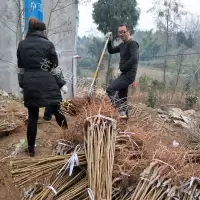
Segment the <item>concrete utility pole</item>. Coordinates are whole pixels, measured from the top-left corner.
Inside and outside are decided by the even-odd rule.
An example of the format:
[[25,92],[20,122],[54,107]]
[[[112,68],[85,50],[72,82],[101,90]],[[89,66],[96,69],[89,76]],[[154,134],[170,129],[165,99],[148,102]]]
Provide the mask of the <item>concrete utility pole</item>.
[[78,55],[74,55],[76,56],[73,56],[72,61],[72,65],[73,73],[72,71],[73,75],[73,79],[72,90],[72,94],[75,99],[76,95],[77,83],[77,64],[76,60],[82,58]]

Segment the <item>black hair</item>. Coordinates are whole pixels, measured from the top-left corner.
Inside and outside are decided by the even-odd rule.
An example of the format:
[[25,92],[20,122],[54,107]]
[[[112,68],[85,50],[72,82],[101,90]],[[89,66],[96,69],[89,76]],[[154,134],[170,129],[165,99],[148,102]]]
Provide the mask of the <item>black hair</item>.
[[28,25],[28,31],[26,35],[27,38],[31,33],[32,33],[36,31],[42,31],[46,30],[46,25],[41,21],[40,21],[33,17],[32,16],[29,20]]
[[129,30],[129,26],[127,24],[123,23],[124,24],[120,24],[119,27],[121,27],[125,26],[127,29],[128,30]]
[[133,26],[131,26],[125,23],[120,24],[118,27],[120,27],[125,26],[127,30],[128,31],[132,33],[134,33]]

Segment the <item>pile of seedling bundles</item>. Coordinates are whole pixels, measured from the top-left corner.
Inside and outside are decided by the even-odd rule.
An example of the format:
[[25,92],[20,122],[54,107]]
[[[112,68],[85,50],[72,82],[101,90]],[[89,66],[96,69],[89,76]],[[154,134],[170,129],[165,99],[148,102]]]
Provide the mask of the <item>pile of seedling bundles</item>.
[[63,200],[103,199],[112,200],[112,174],[115,154],[116,132],[116,121],[111,118],[99,115],[87,118],[84,128],[85,132],[84,141],[83,145],[77,145],[72,153],[63,155],[57,155],[39,158],[33,158],[15,159],[10,162],[11,171],[14,181],[16,187],[22,189],[23,193],[23,199],[44,200],[52,199]]
[[[101,115],[95,115],[86,119],[84,125],[84,139],[83,143],[78,145],[73,148],[69,142],[63,141],[58,145],[60,150],[62,149],[63,155],[56,155],[39,158],[33,158],[15,159],[10,162],[10,169],[16,187],[22,190],[22,200],[49,200],[53,199],[60,200],[171,200],[173,199],[190,200],[200,199],[200,182],[198,178],[193,177],[188,181],[174,181],[174,177],[178,177],[177,172],[170,164],[155,159],[151,162],[147,161],[141,159],[141,154],[143,147],[143,142],[130,133],[118,133],[116,126],[116,121],[112,118]],[[140,170],[136,167],[128,174],[124,173],[122,169],[123,165],[128,165],[128,160],[119,161],[122,157],[131,159],[139,162]],[[137,178],[135,174],[138,174],[137,170],[142,172]]]

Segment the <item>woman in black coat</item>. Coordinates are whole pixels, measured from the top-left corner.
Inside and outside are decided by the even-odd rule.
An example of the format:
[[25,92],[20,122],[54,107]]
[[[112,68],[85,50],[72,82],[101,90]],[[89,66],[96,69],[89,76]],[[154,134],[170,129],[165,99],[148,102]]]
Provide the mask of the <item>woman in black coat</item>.
[[23,79],[19,80],[19,84],[21,88],[23,88],[24,101],[24,105],[28,108],[28,123],[27,132],[28,152],[30,156],[35,156],[35,143],[37,132],[37,125],[40,107],[51,107],[54,115],[58,124],[65,129],[67,128],[67,121],[64,115],[59,112],[60,106],[62,99],[60,89],[55,77],[50,73],[52,69],[58,67],[58,58],[53,43],[48,40],[46,36],[46,27],[44,23],[34,18],[30,18],[28,32],[25,39],[20,42],[18,46],[17,52],[18,68],[23,69],[24,71]]

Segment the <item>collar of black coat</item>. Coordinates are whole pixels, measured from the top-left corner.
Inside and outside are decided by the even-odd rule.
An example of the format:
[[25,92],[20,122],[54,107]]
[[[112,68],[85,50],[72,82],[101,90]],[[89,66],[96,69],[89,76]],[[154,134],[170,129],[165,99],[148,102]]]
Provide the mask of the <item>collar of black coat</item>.
[[131,37],[129,40],[125,41],[122,42],[125,44],[126,44],[132,41]]
[[41,37],[47,40],[49,39],[44,35],[44,33],[40,31],[36,31],[32,33],[29,35],[29,37],[34,36]]

